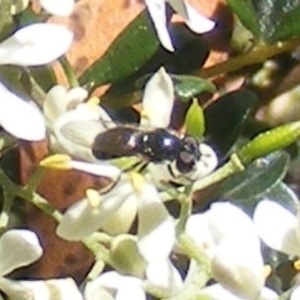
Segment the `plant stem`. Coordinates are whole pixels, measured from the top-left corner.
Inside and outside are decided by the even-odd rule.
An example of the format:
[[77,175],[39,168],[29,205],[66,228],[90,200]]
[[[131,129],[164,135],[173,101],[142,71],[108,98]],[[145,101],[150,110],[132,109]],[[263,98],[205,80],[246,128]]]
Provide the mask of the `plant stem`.
[[281,42],[277,42],[276,44],[268,45],[259,45],[253,48],[251,51],[232,58],[226,61],[205,69],[199,70],[193,74],[202,78],[209,78],[226,73],[226,74],[231,72],[236,71],[246,66],[261,63],[270,58],[281,53],[287,52],[292,50],[300,45],[300,39],[299,38]]
[[221,181],[226,178],[233,174],[240,172],[244,170],[244,166],[236,154],[233,154],[228,162],[222,167],[206,177],[195,182],[193,186],[193,192],[198,191],[203,189],[211,185]]
[[75,87],[79,86],[79,83],[71,65],[70,64],[67,58],[64,55],[59,61],[61,65],[68,80],[70,87]]

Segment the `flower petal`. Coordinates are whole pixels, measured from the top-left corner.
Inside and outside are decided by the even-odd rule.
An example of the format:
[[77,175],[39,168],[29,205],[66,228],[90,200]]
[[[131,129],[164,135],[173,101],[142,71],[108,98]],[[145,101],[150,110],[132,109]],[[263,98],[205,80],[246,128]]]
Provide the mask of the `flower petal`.
[[298,286],[292,293],[290,297],[290,300],[296,300],[300,299],[300,286]]
[[130,183],[120,179],[116,186],[104,195],[98,194],[99,199],[96,201],[100,201],[96,205],[87,198],[80,201],[68,209],[57,228],[57,234],[61,237],[68,240],[81,240],[100,228],[114,213],[133,192],[132,186]]
[[168,31],[166,21],[167,23],[165,5],[164,1],[160,0],[144,0],[145,3],[149,12],[155,28],[159,39],[164,48],[170,51],[174,51],[174,48]]
[[[205,288],[200,290],[201,291],[197,294],[201,297],[206,297],[210,300],[245,300],[233,294],[229,291],[224,288],[219,284],[213,284],[213,285],[206,287]],[[261,294],[257,300],[277,300],[278,298],[278,294],[276,294],[273,290],[264,287],[262,290]]]
[[122,204],[118,210],[103,224],[102,229],[102,230],[111,235],[116,235],[129,232],[130,229],[135,219],[137,213],[138,205],[138,201],[137,196],[133,195],[126,199]]
[[204,299],[206,299],[205,296],[206,297],[210,300],[244,300],[239,297],[233,294],[228,290],[224,288],[219,284],[213,284],[213,285],[206,287],[203,289],[201,289],[197,295],[199,295],[201,300],[201,297],[204,297]]
[[187,2],[175,0],[168,0],[168,1],[178,14],[180,14],[186,21],[186,23],[191,30],[196,33],[200,34],[208,32],[212,30],[215,26],[215,22],[212,21],[202,15],[192,6]]
[[174,221],[165,207],[160,198],[155,186],[147,182],[144,185],[142,192],[139,196],[138,221],[138,248],[142,256],[147,262],[160,261],[167,258],[170,254],[175,242],[175,225]]
[[49,13],[54,15],[61,16],[69,16],[73,11],[75,5],[74,0],[39,0],[40,5]]
[[9,64],[13,64],[23,66],[34,66],[43,65],[52,62],[64,54],[69,48],[73,40],[73,33],[63,26],[55,24],[45,23],[39,23],[24,27],[16,32],[16,33],[1,43],[0,44],[0,64],[4,65]]
[[0,289],[11,299],[26,300],[30,299],[33,300],[37,300],[41,299],[46,300],[56,299],[63,300],[81,300],[83,299],[73,279],[69,278],[61,279],[46,280],[28,281],[15,281],[3,278],[0,278]]
[[212,264],[212,272],[213,276],[220,284],[233,293],[245,299],[257,299],[265,283],[263,268],[264,266],[262,256],[260,252],[259,239],[254,239],[245,235],[243,239],[241,236],[238,240],[236,236],[228,237],[219,244],[216,254],[213,259]]
[[214,254],[216,249],[216,245],[210,233],[207,222],[207,215],[204,213],[200,214],[195,214],[190,216],[186,224],[186,228],[185,229],[188,236],[193,239],[197,246],[204,250],[206,254],[211,258]]
[[159,295],[160,298],[168,298],[174,295],[180,291],[183,286],[183,282],[178,270],[177,270],[169,260],[158,261],[149,263],[146,270],[147,286],[149,289],[155,292],[155,295]]
[[50,121],[50,122],[54,122],[57,117],[61,114],[67,110],[67,103],[68,105],[67,96],[67,90],[64,86],[58,85],[56,85],[49,90],[45,98],[43,105],[43,109],[46,119]]
[[37,260],[41,257],[43,251],[36,235],[34,232],[27,230],[15,230],[13,229],[6,232],[1,236],[0,241],[0,274],[5,275],[16,269],[30,264]]
[[[94,280],[87,283],[85,290],[85,300],[101,299],[108,300],[112,299],[127,300],[127,299],[142,300],[146,299],[145,293],[143,290],[143,282],[138,278],[130,276],[125,276],[121,275],[114,271],[110,271],[103,274]],[[116,292],[116,297],[109,298],[109,294],[114,295]]]
[[50,89],[47,94],[43,104],[43,110],[46,117],[49,122],[53,123],[60,115],[74,107],[80,103],[88,96],[88,92],[84,89],[80,87],[73,88],[68,91],[64,86],[56,85]]
[[107,177],[114,181],[118,179],[120,176],[122,172],[120,169],[112,165],[107,162],[95,163],[90,163],[79,161],[78,161],[73,160],[69,162],[70,166],[74,169],[86,172],[90,174],[96,175],[99,176]]
[[257,229],[258,233],[264,242],[270,247],[275,250],[280,251],[289,255],[300,255],[300,244],[296,234],[297,222],[297,218],[293,214],[283,207],[275,202],[267,200],[262,200],[257,206],[254,213],[254,222]]
[[44,119],[41,113],[33,103],[25,101],[14,94],[8,90],[5,86],[0,83],[0,125],[9,133],[18,138],[31,141],[36,141],[44,139],[46,130]]
[[57,152],[62,152],[81,159],[94,162],[97,160],[93,154],[91,148],[92,145],[96,136],[105,129],[99,120],[105,118],[109,118],[104,110],[97,105],[81,104],[76,107],[76,109],[67,112],[58,117],[52,126],[53,127],[52,146],[53,150]]
[[209,210],[205,213],[207,216],[208,228],[212,237],[216,244],[218,244],[224,239],[231,236],[241,237],[245,236],[252,237],[257,237],[257,233],[251,218],[238,207],[228,202],[221,202],[212,204]]
[[171,77],[167,74],[164,68],[160,68],[150,79],[145,88],[142,104],[143,108],[143,112],[141,120],[141,125],[144,126],[148,126],[148,125],[159,128],[164,128],[168,127],[170,122],[174,101],[174,89]]

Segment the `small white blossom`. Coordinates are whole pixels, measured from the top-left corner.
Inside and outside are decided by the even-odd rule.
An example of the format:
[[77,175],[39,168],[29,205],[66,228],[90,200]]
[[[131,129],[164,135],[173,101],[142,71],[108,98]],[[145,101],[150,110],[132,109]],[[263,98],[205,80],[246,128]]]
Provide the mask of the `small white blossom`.
[[10,64],[22,66],[37,66],[47,64],[52,62],[64,54],[70,47],[73,40],[73,33],[65,27],[61,25],[46,23],[38,23],[36,24],[29,25],[20,29],[8,38],[0,43],[0,65],[6,65]]
[[48,13],[59,16],[69,16],[73,12],[75,4],[75,1],[73,0],[38,0],[43,9],[47,11]]
[[300,223],[299,212],[297,216],[293,214],[288,210],[279,204],[273,201],[267,200],[262,200],[257,206],[254,213],[254,222],[256,226],[258,232],[263,242],[271,248],[284,253],[290,255],[300,256],[300,229],[299,225]]
[[9,297],[9,299],[27,300],[28,299],[37,300],[41,299],[46,300],[56,298],[62,300],[74,299],[75,300],[82,300],[81,295],[74,281],[69,278],[61,279],[30,281],[31,280],[23,281],[12,280],[2,277],[18,268],[26,266],[34,262],[40,258],[43,251],[37,237],[34,232],[27,230],[19,230],[13,229],[4,233],[0,238],[0,290]]
[[167,26],[166,13],[166,1],[170,4],[174,10],[186,20],[186,23],[191,30],[199,34],[208,32],[214,28],[215,23],[203,16],[198,12],[188,3],[182,0],[144,0],[154,24],[158,36],[161,43],[166,49],[170,51],[174,51],[174,47],[170,36],[168,30]]
[[214,203],[208,211],[202,214],[192,215],[188,220],[186,228],[187,233],[195,242],[211,259],[211,265],[213,277],[225,288],[240,297],[247,299],[257,299],[264,285],[263,261],[260,249],[260,242],[251,219],[239,208],[229,203]]
[[43,116],[36,106],[33,102],[26,101],[20,98],[16,95],[8,90],[4,85],[0,83],[0,123],[3,128],[9,133],[17,138],[32,141],[37,141],[41,140],[45,138],[46,130],[45,122]]
[[102,195],[97,193],[97,192],[87,195],[87,197],[70,207],[64,215],[60,223],[57,228],[57,234],[67,240],[79,240],[88,236],[100,228],[120,207],[126,199],[134,195],[134,191],[132,186],[126,175],[124,174],[113,189]]

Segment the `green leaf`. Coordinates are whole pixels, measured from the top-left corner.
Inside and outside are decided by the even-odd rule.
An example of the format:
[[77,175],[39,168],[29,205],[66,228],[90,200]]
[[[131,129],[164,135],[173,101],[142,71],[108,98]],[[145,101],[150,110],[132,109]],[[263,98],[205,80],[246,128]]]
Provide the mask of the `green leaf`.
[[203,137],[204,132],[205,128],[204,120],[204,116],[202,108],[199,104],[197,100],[195,99],[190,107],[186,115],[185,120],[186,134],[191,135],[199,138]]
[[299,19],[300,17],[300,1],[298,0],[255,0],[227,0],[228,3],[236,14],[237,14],[243,24],[258,38],[268,43],[272,43],[297,37],[300,35]]
[[233,143],[237,140],[258,102],[258,100],[255,94],[246,90],[241,90],[229,93],[219,98],[204,111],[206,128],[206,137],[223,155],[227,154]]
[[261,197],[266,196],[268,191],[273,187],[280,183],[288,170],[289,156],[286,152],[275,152],[264,158],[259,159],[254,162],[242,172],[235,175],[227,179],[220,187],[219,191],[222,198],[229,199],[237,202],[248,209],[252,210]]
[[259,23],[257,18],[256,11],[253,5],[252,0],[227,0],[227,2],[239,18],[246,28],[248,28],[255,36],[259,36],[260,32]]
[[136,17],[116,39],[111,45],[104,55],[89,68],[79,79],[81,85],[92,83],[96,86],[119,81],[129,76],[135,72],[150,59],[159,47],[159,42],[146,10],[145,10]]
[[215,85],[213,84],[209,81],[195,76],[181,75],[171,75],[172,80],[173,80],[175,92],[176,97],[183,102],[186,102],[192,99],[198,95],[204,92],[214,93],[216,90]]

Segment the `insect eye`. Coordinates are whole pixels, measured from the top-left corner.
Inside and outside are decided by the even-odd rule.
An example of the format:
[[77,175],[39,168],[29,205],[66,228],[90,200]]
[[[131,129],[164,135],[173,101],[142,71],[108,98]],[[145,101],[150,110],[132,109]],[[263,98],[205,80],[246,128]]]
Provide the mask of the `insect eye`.
[[183,140],[183,146],[178,158],[177,158],[176,162],[176,166],[178,170],[182,173],[187,173],[193,170],[197,162],[200,158],[201,156],[199,148],[199,141],[192,137],[185,137]]
[[183,140],[184,147],[183,145],[183,151],[181,152],[186,152],[186,153],[191,155],[195,160],[199,160],[201,155],[199,148],[199,142],[196,138],[189,136],[185,137]]

